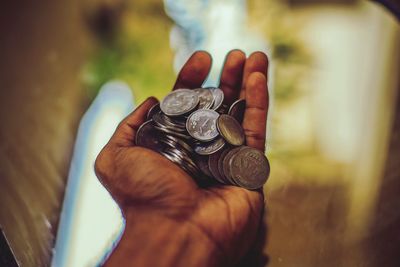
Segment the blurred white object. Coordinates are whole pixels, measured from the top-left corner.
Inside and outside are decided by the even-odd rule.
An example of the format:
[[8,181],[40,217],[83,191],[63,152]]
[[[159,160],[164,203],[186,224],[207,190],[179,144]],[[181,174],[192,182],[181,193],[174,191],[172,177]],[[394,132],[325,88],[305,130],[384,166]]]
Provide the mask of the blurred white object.
[[247,24],[247,12],[245,0],[234,0],[230,1],[220,0],[195,0],[191,1],[181,0],[164,0],[166,12],[176,23],[171,32],[171,45],[176,54],[175,58],[174,67],[176,71],[180,70],[183,65],[193,52],[197,50],[207,50],[213,57],[213,65],[218,67],[212,69],[209,78],[206,83],[207,86],[213,86],[218,80],[223,63],[227,52],[233,49],[241,49],[249,55],[251,52],[259,50],[268,53],[268,48],[267,43],[261,36],[250,29]]
[[63,206],[52,263],[52,267],[67,267],[96,266],[111,249],[120,236],[124,226],[124,222],[119,208],[106,190],[97,179],[94,172],[94,163],[97,155],[110,138],[118,124],[133,108],[133,99],[131,90],[127,84],[119,81],[112,81],[105,84],[101,89],[98,95],[82,119],[79,128],[66,189]]

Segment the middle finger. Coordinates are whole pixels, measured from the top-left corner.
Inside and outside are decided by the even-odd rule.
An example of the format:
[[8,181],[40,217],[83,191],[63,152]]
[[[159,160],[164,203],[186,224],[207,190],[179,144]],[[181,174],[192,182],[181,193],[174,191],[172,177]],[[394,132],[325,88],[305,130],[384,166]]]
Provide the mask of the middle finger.
[[224,103],[230,106],[239,96],[240,91],[242,82],[243,71],[246,60],[246,57],[243,51],[237,50],[233,50],[229,52],[226,58],[224,66],[222,71],[219,88],[224,92]]

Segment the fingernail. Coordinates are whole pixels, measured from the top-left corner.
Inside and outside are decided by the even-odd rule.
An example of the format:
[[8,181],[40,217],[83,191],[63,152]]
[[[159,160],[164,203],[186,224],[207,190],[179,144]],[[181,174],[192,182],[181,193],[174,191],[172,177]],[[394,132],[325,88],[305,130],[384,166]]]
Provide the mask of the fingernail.
[[246,56],[245,50],[244,52],[242,49],[236,48],[231,50],[226,54],[229,54],[235,51],[237,51],[241,52]]
[[153,96],[148,97],[145,101],[145,102],[149,101],[158,102],[160,101],[155,97]]

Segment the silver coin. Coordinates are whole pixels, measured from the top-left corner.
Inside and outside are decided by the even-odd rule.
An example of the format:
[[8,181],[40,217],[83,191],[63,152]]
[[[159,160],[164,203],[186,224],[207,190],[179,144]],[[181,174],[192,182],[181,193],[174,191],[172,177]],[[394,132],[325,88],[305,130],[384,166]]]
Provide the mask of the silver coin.
[[174,156],[169,154],[167,150],[167,152],[165,151],[160,151],[160,154],[167,158],[174,163],[181,164],[181,162]]
[[176,157],[180,162],[180,166],[188,170],[190,174],[196,177],[199,177],[200,175],[200,171],[196,164],[194,163],[190,157],[181,151],[176,149],[171,148],[169,149],[164,150],[164,152],[167,152],[174,157]]
[[[165,133],[169,133],[186,134],[182,131],[177,131],[176,128],[175,128],[171,126],[158,123],[155,120],[154,123],[154,127],[158,130]],[[155,116],[154,117],[155,119]]]
[[186,172],[187,169],[188,170],[187,166],[184,162],[181,157],[174,153],[171,149],[168,148],[159,153],[161,153],[162,154],[182,168],[183,166]]
[[198,108],[201,109],[209,109],[213,106],[214,100],[214,96],[211,90],[203,88],[198,88],[193,90],[197,93],[199,100],[199,104]]
[[230,144],[234,146],[239,146],[243,145],[245,141],[245,137],[244,130],[236,119],[229,115],[223,114],[218,117],[217,122],[217,128],[222,137]]
[[187,130],[190,135],[197,140],[205,142],[210,141],[217,137],[219,135],[216,124],[216,121],[219,115],[216,111],[212,110],[200,109],[191,114],[188,118],[186,125]]
[[214,102],[212,107],[210,108],[217,111],[221,106],[224,100],[224,94],[222,90],[220,88],[210,87],[211,88],[207,88],[212,92],[214,98]]
[[185,128],[185,120],[180,119],[180,117],[173,117],[176,119],[172,119],[172,117],[168,117],[168,116],[160,112],[160,117],[165,123],[175,127],[184,128]]
[[136,134],[135,141],[136,145],[150,149],[156,151],[160,151],[165,147],[160,140],[160,133],[154,128],[152,120],[149,120],[141,125],[137,131]]
[[171,125],[167,124],[163,118],[162,117],[162,113],[158,113],[154,114],[152,118],[155,124],[161,126],[159,127],[174,128]]
[[156,103],[158,104],[153,105],[149,110],[147,114],[147,120],[148,120],[152,119],[154,114],[159,113],[161,111],[160,107],[160,103]]
[[179,125],[175,124],[172,122],[170,120],[166,115],[160,112],[153,115],[153,120],[157,126],[169,129],[169,130],[178,132],[183,133],[187,132],[186,131],[186,127]]
[[186,140],[190,140],[191,138],[191,137],[185,134],[179,133],[168,128],[157,125],[154,125],[154,128],[157,130],[161,131],[161,132],[169,134],[178,138],[181,138]]
[[[169,123],[173,124],[176,127],[185,129],[186,132],[186,118],[182,119],[172,119],[169,117],[165,115],[163,115],[169,119]],[[178,118],[180,117],[175,117]]]
[[202,156],[196,156],[195,158],[195,162],[198,167],[203,173],[204,174],[210,179],[211,179],[212,175],[208,167],[208,157]]
[[207,143],[201,143],[197,144],[194,146],[194,150],[197,154],[202,155],[210,155],[215,153],[224,147],[225,143],[224,139],[223,138],[219,138],[215,140]]
[[219,183],[223,184],[227,184],[225,179],[222,176],[218,169],[218,161],[222,153],[221,152],[223,151],[219,151],[219,152],[213,154],[209,157],[208,162],[208,166],[210,171],[212,175]]
[[266,182],[269,176],[270,172],[270,167],[269,162],[264,153],[259,150],[249,147],[245,147],[242,149],[238,150],[238,152],[233,156],[229,165],[231,177],[235,182],[238,185],[244,188],[251,190],[257,189],[263,186]]
[[164,135],[164,137],[165,139],[170,140],[176,143],[184,149],[191,153],[193,152],[193,148],[183,140],[170,135]]
[[188,153],[183,150],[180,150],[174,147],[169,148],[169,151],[180,158],[183,161],[189,165],[190,165],[190,167],[198,170],[197,166]]
[[232,178],[231,171],[230,173],[230,168],[231,164],[230,164],[232,157],[243,147],[238,147],[229,151],[225,156],[222,163],[223,166],[222,167],[223,173],[224,175],[231,185],[236,185],[235,181]]
[[169,128],[171,128],[176,131],[184,133],[186,132],[186,126],[185,124],[177,123],[168,118],[169,117],[163,114],[162,113],[161,118],[165,126]]
[[181,160],[177,157],[168,151],[161,151],[160,154],[164,156],[164,157],[168,159],[182,169],[187,173],[190,175],[192,175],[189,169],[185,168],[187,167],[183,165]]
[[191,165],[195,165],[196,166],[195,162],[194,161],[191,156],[191,155],[193,155],[185,150],[176,148],[173,150],[177,152],[176,153],[180,155],[183,159],[184,160],[191,164]]
[[222,149],[221,154],[218,160],[217,167],[218,165],[218,170],[221,176],[221,177],[225,182],[225,184],[231,184],[231,183],[225,175],[223,169],[223,161],[228,152],[232,150],[231,148],[227,148],[223,150]]
[[218,113],[223,114],[227,114],[229,109],[228,105],[227,105],[224,103],[217,109]]
[[179,150],[174,147],[171,147],[169,148],[164,151],[168,150],[171,153],[177,157],[182,161],[186,161],[186,157],[187,159],[188,155],[186,155],[183,151]]
[[193,90],[185,89],[178,89],[169,93],[161,102],[160,107],[163,113],[169,116],[179,116],[187,113],[193,110],[198,106],[199,102],[199,98],[197,94]]
[[171,148],[177,148],[179,147],[178,143],[175,142],[169,139],[164,138],[160,138],[161,140],[159,141],[166,145],[166,147]]
[[243,99],[238,99],[238,100],[234,102],[231,106],[228,111],[228,115],[230,115],[234,117],[240,124],[242,124],[246,107],[246,101]]

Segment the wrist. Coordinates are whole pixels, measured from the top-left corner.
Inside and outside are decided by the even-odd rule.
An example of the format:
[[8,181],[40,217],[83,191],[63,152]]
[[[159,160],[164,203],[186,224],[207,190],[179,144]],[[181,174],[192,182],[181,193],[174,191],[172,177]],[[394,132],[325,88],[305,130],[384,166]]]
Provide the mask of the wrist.
[[143,214],[139,212],[131,211],[125,212],[126,222],[126,226],[122,237],[119,243],[105,264],[106,267],[121,266],[155,266],[159,267],[168,266],[222,266],[225,259],[221,249],[218,246],[206,233],[196,226],[187,222],[183,222],[163,216],[159,214],[149,213]]

